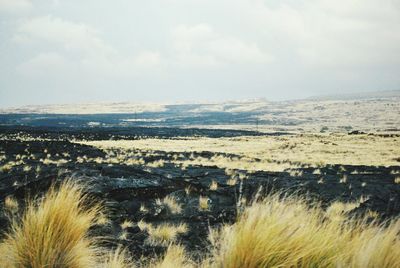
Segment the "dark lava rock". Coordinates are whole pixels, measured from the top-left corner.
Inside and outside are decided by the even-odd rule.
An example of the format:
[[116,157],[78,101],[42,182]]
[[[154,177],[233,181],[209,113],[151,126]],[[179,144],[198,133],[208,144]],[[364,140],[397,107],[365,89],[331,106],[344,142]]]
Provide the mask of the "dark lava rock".
[[[224,223],[234,222],[237,216],[237,204],[241,197],[251,201],[257,193],[264,195],[272,192],[281,191],[287,193],[304,194],[321,202],[324,207],[337,200],[346,202],[358,200],[363,196],[369,198],[351,213],[361,214],[372,210],[379,214],[382,220],[400,216],[400,184],[394,182],[400,171],[400,166],[387,167],[340,165],[330,165],[320,168],[320,174],[313,174],[315,169],[307,167],[297,169],[296,175],[291,175],[287,172],[272,172],[260,171],[247,174],[245,170],[237,171],[246,175],[247,179],[240,180],[233,186],[226,184],[229,177],[224,170],[214,166],[189,166],[185,170],[170,164],[155,168],[140,166],[129,166],[122,163],[110,165],[93,162],[76,162],[77,158],[85,155],[89,158],[105,157],[105,153],[93,147],[71,143],[67,140],[45,141],[0,140],[0,150],[5,152],[6,158],[1,165],[29,151],[35,159],[25,159],[33,169],[25,171],[20,166],[0,174],[0,230],[6,230],[9,223],[8,218],[2,212],[4,208],[4,199],[11,194],[23,204],[24,198],[39,196],[45,193],[52,183],[59,183],[68,178],[79,180],[87,184],[87,193],[104,205],[110,223],[105,225],[96,225],[90,231],[95,236],[108,237],[104,241],[105,245],[111,247],[122,244],[128,247],[135,256],[164,252],[165,247],[156,247],[145,244],[148,234],[135,224],[142,219],[154,225],[167,222],[176,224],[184,222],[188,224],[189,232],[179,237],[179,242],[185,245],[193,254],[204,249],[208,244],[207,235],[210,228],[219,226]],[[63,153],[69,162],[59,166],[53,163],[47,165],[40,161],[48,153],[54,155]],[[172,197],[182,206],[182,212],[175,214],[170,211],[167,205],[159,203],[167,196]],[[134,224],[124,230],[128,233],[125,239],[121,239],[121,223],[125,220],[131,220]],[[199,209],[199,196],[207,196],[209,200],[209,208],[203,211]],[[157,151],[157,159],[168,159],[168,152]],[[198,154],[203,157],[212,157],[214,153],[204,152]],[[210,184],[214,181],[218,184],[217,190],[210,190]]]

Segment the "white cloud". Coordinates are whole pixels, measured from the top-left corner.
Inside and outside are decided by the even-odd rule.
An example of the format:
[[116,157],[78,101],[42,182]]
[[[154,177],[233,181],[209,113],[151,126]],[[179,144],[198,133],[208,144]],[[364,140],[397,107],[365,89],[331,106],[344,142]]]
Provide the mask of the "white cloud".
[[281,42],[283,46],[296,54],[304,63],[327,66],[344,66],[351,67],[357,65],[366,65],[400,62],[400,4],[395,1],[351,0],[345,2],[332,0],[322,0],[318,1],[302,1],[295,4],[290,4],[283,2],[273,6],[257,0],[255,4],[243,4],[248,16],[248,21],[252,21],[260,30],[265,38],[274,39]]
[[149,51],[141,51],[134,59],[134,64],[139,67],[143,67],[141,68],[156,66],[160,64],[161,64],[161,57],[159,52]]
[[234,0],[159,0],[156,5],[151,1],[125,1],[117,5],[109,1],[96,1],[96,12],[91,1],[68,0],[62,1],[0,0],[0,40],[2,49],[0,67],[9,72],[0,77],[1,88],[13,87],[30,88],[36,86],[53,90],[54,85],[48,82],[47,76],[59,77],[56,85],[61,89],[81,87],[106,90],[111,86],[126,88],[126,92],[143,87],[146,92],[137,92],[134,97],[148,93],[149,98],[162,95],[162,90],[168,89],[168,97],[193,98],[192,90],[199,90],[196,96],[207,95],[211,98],[238,97],[279,97],[304,96],[349,89],[354,90],[394,89],[400,86],[398,71],[400,67],[400,0]]
[[0,13],[4,12],[5,13],[16,13],[29,11],[32,9],[33,5],[32,5],[31,1],[27,0],[0,0]]
[[19,27],[16,34],[15,39],[23,38],[28,39],[30,38],[39,42],[48,42],[62,47],[67,51],[75,51],[88,54],[99,53],[105,55],[114,53],[114,50],[103,41],[98,35],[98,31],[95,29],[85,24],[72,22],[48,15],[49,16],[38,17],[25,20]]
[[213,30],[211,26],[207,24],[198,24],[193,26],[183,25],[179,25],[172,30],[173,45],[178,58],[183,64],[200,64],[211,65],[227,63],[263,63],[271,61],[272,57],[260,49],[256,43],[252,42],[246,42],[236,37],[221,34]]
[[[19,26],[16,34],[13,38],[14,41],[23,46],[37,44],[42,47],[49,47],[54,50],[58,50],[63,55],[44,52],[23,63],[18,69],[23,73],[31,76],[40,75],[41,71],[38,72],[37,69],[42,70],[56,66],[56,65],[63,66],[67,61],[77,69],[89,74],[116,77],[137,75],[144,69],[154,67],[160,64],[160,55],[158,52],[146,50],[133,54],[126,55],[122,54],[108,44],[99,36],[99,32],[94,28],[84,24],[72,22],[48,15],[48,16],[32,18],[24,21]],[[62,70],[62,66],[59,69],[55,68],[55,70]]]
[[20,73],[30,77],[49,78],[55,75],[66,74],[70,74],[74,69],[73,64],[61,55],[57,53],[53,52],[49,52],[47,53],[41,53],[18,66],[17,69]]

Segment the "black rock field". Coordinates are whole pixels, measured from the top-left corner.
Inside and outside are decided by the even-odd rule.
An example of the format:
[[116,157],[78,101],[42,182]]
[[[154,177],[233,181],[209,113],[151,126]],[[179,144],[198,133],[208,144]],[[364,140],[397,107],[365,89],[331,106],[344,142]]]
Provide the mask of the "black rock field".
[[[172,156],[166,151],[158,151],[152,155],[143,154],[142,160],[144,164],[128,165],[122,161],[118,163],[105,163],[101,161],[85,161],[85,159],[106,159],[106,153],[94,147],[71,142],[71,133],[65,132],[51,135],[40,130],[30,129],[29,131],[12,133],[4,130],[0,142],[0,150],[4,155],[0,164],[3,168],[0,174],[0,230],[7,230],[11,221],[4,209],[4,201],[7,196],[12,196],[19,201],[19,214],[23,209],[25,200],[42,196],[52,184],[68,179],[77,180],[84,184],[86,191],[93,199],[102,204],[109,223],[96,225],[91,230],[93,235],[100,236],[105,246],[113,247],[118,244],[122,244],[129,248],[132,254],[139,256],[163,252],[165,247],[148,243],[148,234],[138,227],[138,222],[142,221],[155,225],[163,223],[186,223],[188,228],[187,232],[178,236],[178,241],[188,249],[194,257],[208,245],[207,235],[210,228],[235,221],[242,202],[250,202],[256,198],[274,192],[285,194],[307,195],[311,202],[318,202],[323,208],[335,201],[351,202],[365,198],[358,207],[348,212],[350,216],[371,211],[378,214],[381,221],[400,215],[400,184],[394,180],[400,171],[400,166],[327,165],[319,168],[299,167],[293,172],[282,172],[231,170],[229,175],[226,170],[215,166],[188,165],[184,167],[168,162]],[[170,196],[180,204],[179,213],[174,213],[162,200]],[[156,160],[166,160],[165,165],[158,167],[145,165]],[[97,139],[96,134],[87,131],[79,135],[90,139]],[[200,153],[202,157],[213,157],[216,153],[204,151]],[[4,165],[11,161],[17,162],[10,168]],[[43,161],[47,155],[52,155],[52,161]],[[190,158],[189,154],[180,154],[181,159]],[[124,227],[120,226],[126,221],[133,223]],[[35,138],[27,139],[18,138],[23,135]],[[224,157],[240,157],[232,154]],[[17,165],[19,161],[23,161],[24,165]]]

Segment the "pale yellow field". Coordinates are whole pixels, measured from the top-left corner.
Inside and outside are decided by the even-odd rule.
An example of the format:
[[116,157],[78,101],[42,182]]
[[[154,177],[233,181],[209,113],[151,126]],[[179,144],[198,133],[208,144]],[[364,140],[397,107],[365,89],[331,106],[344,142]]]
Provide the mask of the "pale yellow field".
[[[79,142],[106,150],[115,149],[121,149],[127,151],[136,149],[149,152],[159,150],[178,154],[182,152],[200,152],[205,151],[235,154],[239,157],[216,156],[211,158],[191,158],[182,162],[190,164],[216,165],[227,168],[241,168],[251,170],[283,170],[295,166],[307,165],[316,166],[322,166],[329,164],[368,165],[376,166],[381,165],[387,166],[394,165],[400,165],[399,159],[400,155],[400,137],[386,137],[375,135],[319,134],[300,134],[298,135],[227,138],[196,138],[174,139],[151,139],[108,141],[89,141]],[[178,163],[183,161],[173,161]]]

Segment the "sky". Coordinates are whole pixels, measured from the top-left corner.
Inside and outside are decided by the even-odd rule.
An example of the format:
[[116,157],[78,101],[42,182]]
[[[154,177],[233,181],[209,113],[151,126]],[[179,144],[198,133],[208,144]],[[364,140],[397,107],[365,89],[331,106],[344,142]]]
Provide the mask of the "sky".
[[311,96],[400,89],[400,0],[235,0],[84,0],[0,0],[0,108],[36,104],[103,102],[189,102],[239,100],[258,98],[277,100],[303,98]]

